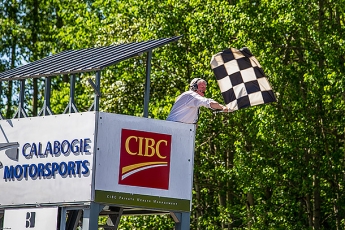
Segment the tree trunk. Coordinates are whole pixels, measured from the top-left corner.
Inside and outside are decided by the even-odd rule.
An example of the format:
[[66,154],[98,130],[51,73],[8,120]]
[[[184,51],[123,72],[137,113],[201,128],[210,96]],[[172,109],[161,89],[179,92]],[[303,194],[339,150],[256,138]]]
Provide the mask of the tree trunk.
[[[10,118],[12,114],[12,104],[13,106],[12,98],[13,94],[12,89],[13,91],[13,81],[8,81],[7,91],[6,96],[6,112],[5,114],[6,118]],[[15,67],[16,57],[17,40],[17,36],[14,35],[12,30],[11,39],[10,58],[10,68],[12,69]],[[9,7],[9,18],[14,21],[17,22],[17,9],[11,5]]]
[[[227,186],[228,190],[226,194],[226,196],[227,204],[232,205],[234,204],[234,197],[233,192],[234,184],[233,180],[229,180],[227,183]],[[227,149],[226,154],[226,166],[228,170],[229,170],[233,169],[234,163],[234,152]],[[230,219],[233,221],[230,223],[228,223],[228,229],[231,230],[233,229],[233,224],[232,224],[236,218],[235,216],[230,214]]]
[[253,193],[249,193],[251,192],[247,193],[247,200],[246,204],[248,215],[248,220],[249,220],[247,225],[249,230],[250,228],[251,230],[251,227],[254,221],[254,217],[251,209],[253,208],[250,208],[254,206],[254,197]]
[[314,228],[315,230],[319,230],[321,226],[320,224],[321,222],[321,206],[320,187],[320,180],[318,176],[314,175],[313,178],[314,196],[314,206],[313,210]]
[[[314,198],[313,213],[313,229],[318,230],[321,228],[321,202],[320,189],[321,191],[320,184],[320,176],[315,174],[313,176],[313,194]],[[318,121],[319,126],[317,129],[317,135],[319,138],[319,146],[321,150],[323,145],[322,141],[322,125],[323,105],[321,99],[317,102],[317,110],[319,118]],[[319,46],[321,47],[323,46],[322,42],[323,38],[323,28],[324,8],[324,4],[323,0],[319,0]],[[315,172],[319,172],[320,168],[321,157],[322,151],[316,151],[314,160],[316,165],[315,166]],[[322,75],[324,65],[323,56],[320,52],[319,64],[319,68]],[[323,90],[323,84],[324,83],[320,82],[321,90]],[[322,96],[322,91],[321,94]]]
[[310,196],[311,195],[307,194],[305,200],[306,206],[308,217],[308,224],[311,229],[313,226],[313,215],[311,209],[311,205]]

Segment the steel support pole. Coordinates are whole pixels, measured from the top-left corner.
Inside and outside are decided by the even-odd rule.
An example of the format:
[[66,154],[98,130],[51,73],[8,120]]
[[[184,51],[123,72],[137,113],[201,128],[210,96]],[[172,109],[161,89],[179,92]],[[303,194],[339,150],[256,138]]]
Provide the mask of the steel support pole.
[[53,111],[52,113],[50,106],[51,90],[51,77],[46,77],[45,80],[45,86],[44,97],[44,101],[43,106],[41,110],[38,114],[38,116],[42,115],[45,116],[49,115],[53,115]]
[[0,212],[0,229],[3,229],[3,225],[4,219],[3,220],[4,216],[4,212]]
[[61,207],[60,214],[59,230],[66,230],[66,226],[67,210],[65,207]]
[[[101,75],[101,71],[97,71],[96,73],[96,77],[95,81],[96,80],[95,84],[97,88],[97,92],[100,92],[100,87]],[[99,111],[99,107],[100,95],[99,95],[95,93],[94,107],[94,111]]]
[[75,82],[76,78],[75,75],[72,75],[70,78],[70,95],[69,102],[70,100],[69,108],[69,112],[70,114],[73,110],[73,107],[72,106],[75,102],[74,97],[75,99]]
[[89,108],[88,111],[99,111],[99,103],[101,95],[100,88],[100,83],[101,73],[102,72],[98,71],[96,73],[96,83],[92,83],[94,82],[90,79],[88,79],[88,81],[91,86],[94,90],[94,100],[92,104]]
[[[0,82],[0,95],[2,95],[2,82]],[[4,118],[1,112],[0,113],[0,120],[4,120]],[[1,218],[0,219],[0,224],[1,222]],[[0,215],[1,216],[1,213]]]
[[190,230],[190,212],[173,212],[175,213],[170,213],[175,222],[175,230]]
[[24,103],[25,87],[25,79],[24,79],[20,81],[20,91],[19,104],[18,108],[19,114],[19,118],[21,118],[22,112],[23,111],[24,113],[23,114],[25,118],[26,116],[24,109]]
[[152,50],[151,50],[147,52],[146,67],[146,76],[145,87],[144,104],[144,117],[148,118],[148,108],[150,96],[150,82],[151,64],[152,54]]
[[13,118],[20,118],[27,117],[27,115],[24,109],[24,102],[25,86],[25,79],[21,79],[23,80],[20,80],[20,89],[19,98],[18,109]]
[[78,111],[78,109],[76,107],[74,97],[75,99],[75,85],[76,77],[77,76],[73,75],[70,78],[70,93],[69,102],[65,110],[64,109],[64,114],[69,113],[77,113]]
[[66,223],[66,230],[76,230],[78,226],[79,222],[80,219],[82,214],[82,210],[80,209],[78,210],[70,210],[69,213]]
[[121,217],[123,213],[123,208],[121,207],[110,207],[110,211],[114,212],[112,213],[114,214],[109,214],[107,221],[107,225],[109,226],[104,227],[105,230],[110,229],[118,229],[118,226],[120,222]]
[[104,205],[96,204],[98,203],[91,202],[89,208],[85,208],[83,211],[83,217],[82,230],[93,230],[98,229],[98,219],[100,211],[104,208]]

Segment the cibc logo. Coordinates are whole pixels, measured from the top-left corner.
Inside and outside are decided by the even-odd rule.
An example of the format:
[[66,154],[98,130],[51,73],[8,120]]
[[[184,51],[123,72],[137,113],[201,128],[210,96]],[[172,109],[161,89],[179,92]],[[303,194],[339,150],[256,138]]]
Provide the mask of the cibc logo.
[[121,138],[120,161],[119,184],[152,188],[169,189],[170,162],[171,144],[171,135],[149,132],[134,130],[122,129]]

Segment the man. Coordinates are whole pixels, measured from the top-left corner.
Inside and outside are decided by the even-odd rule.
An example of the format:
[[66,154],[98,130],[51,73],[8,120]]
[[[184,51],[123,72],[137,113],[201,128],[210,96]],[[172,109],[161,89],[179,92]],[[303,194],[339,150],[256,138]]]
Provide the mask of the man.
[[205,93],[207,86],[206,81],[200,78],[194,78],[190,84],[190,90],[183,93],[177,98],[173,106],[167,119],[169,121],[173,121],[192,124],[196,124],[198,120],[199,112],[199,107],[203,106],[208,108],[222,110],[225,112],[229,111],[226,107],[220,104],[212,99],[203,97]]

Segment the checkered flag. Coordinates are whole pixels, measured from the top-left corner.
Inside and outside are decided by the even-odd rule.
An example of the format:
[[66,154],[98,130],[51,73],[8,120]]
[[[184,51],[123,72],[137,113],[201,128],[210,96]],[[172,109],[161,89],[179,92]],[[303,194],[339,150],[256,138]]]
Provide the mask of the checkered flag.
[[227,108],[231,111],[266,103],[275,102],[276,99],[272,89],[258,61],[252,54],[249,49],[245,48],[238,50],[234,48],[230,48],[214,55],[211,60],[211,67],[215,75]]

